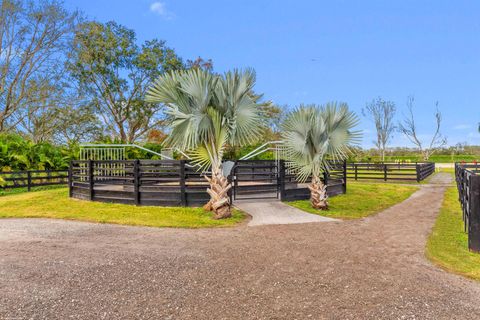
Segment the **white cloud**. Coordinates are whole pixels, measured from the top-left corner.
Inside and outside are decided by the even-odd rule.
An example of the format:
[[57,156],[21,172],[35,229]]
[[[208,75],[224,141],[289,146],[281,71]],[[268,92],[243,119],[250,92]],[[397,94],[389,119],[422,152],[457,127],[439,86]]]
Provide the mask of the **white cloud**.
[[157,2],[153,2],[150,6],[150,11],[166,19],[172,19],[174,16],[174,14],[167,9],[165,3],[160,1],[155,1]]
[[471,125],[467,124],[460,124],[453,127],[454,130],[462,130],[471,129],[472,127]]

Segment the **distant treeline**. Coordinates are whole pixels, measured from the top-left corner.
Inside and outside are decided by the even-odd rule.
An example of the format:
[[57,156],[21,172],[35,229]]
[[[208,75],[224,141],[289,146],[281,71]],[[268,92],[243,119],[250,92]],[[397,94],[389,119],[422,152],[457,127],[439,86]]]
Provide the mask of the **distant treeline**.
[[[458,144],[454,146],[439,149],[432,155],[431,155],[428,161],[439,163],[470,162],[476,161],[480,160],[480,146],[472,146],[465,144]],[[423,161],[423,155],[417,150],[413,148],[391,148],[386,151],[385,162],[419,162]],[[376,149],[370,149],[354,148],[349,161],[360,162],[381,162],[382,158],[380,152]]]
[[[17,134],[0,134],[0,171],[41,170],[58,170],[68,168],[69,161],[73,159],[78,159],[80,147],[78,144],[64,145],[57,145],[47,142],[42,142],[36,143],[29,139]],[[471,162],[480,160],[480,146],[465,146],[461,148],[456,147],[441,149],[438,153],[431,156],[429,161],[440,163],[462,162],[460,161]],[[385,158],[386,162],[422,162],[422,155],[417,151],[405,148],[399,148],[389,151]],[[381,162],[381,157],[375,149],[367,150],[358,148],[354,148],[348,160],[354,162]],[[238,159],[260,146],[260,143],[240,148],[229,148],[226,150],[225,159],[233,160]],[[159,157],[151,153],[141,150],[133,148],[126,148],[126,155],[127,159],[158,159]],[[162,145],[157,143],[148,142],[141,144],[145,147],[158,153],[162,152]],[[274,159],[274,154],[271,150],[252,158],[256,160],[269,160]],[[176,157],[181,158],[181,154],[175,154]],[[108,143],[108,141],[98,141],[104,143]]]

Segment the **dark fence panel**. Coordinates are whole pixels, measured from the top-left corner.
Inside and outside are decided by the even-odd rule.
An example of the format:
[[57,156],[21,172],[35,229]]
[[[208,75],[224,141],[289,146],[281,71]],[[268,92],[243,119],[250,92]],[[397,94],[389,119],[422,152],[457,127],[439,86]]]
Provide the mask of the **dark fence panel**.
[[240,160],[235,163],[233,170],[233,196],[235,200],[256,199],[278,199],[279,195],[279,182],[278,184],[279,168],[278,161],[272,160]]
[[372,180],[395,181],[415,181],[419,182],[425,179],[435,172],[435,163],[425,162],[427,163],[347,163],[347,178],[355,180]]
[[[306,200],[310,198],[310,190],[308,189],[308,185],[311,181],[311,179],[301,182],[298,181],[296,176],[290,171],[284,161],[280,162],[281,169],[280,169],[283,174],[280,179],[281,192],[281,200],[285,201]],[[324,174],[323,180],[327,187],[327,194],[331,197],[337,195],[346,193],[347,183],[347,179],[346,162],[330,162],[330,170]]]
[[[161,206],[203,206],[210,198],[207,192],[208,183],[204,177],[185,161],[161,160],[104,161],[71,161],[69,175],[70,196],[76,198],[95,201],[142,205]],[[308,199],[310,195],[307,185],[309,181],[300,184],[294,175],[289,172],[283,161],[249,161],[237,161],[233,171],[233,176],[229,177],[233,184],[230,195],[235,195],[237,199],[253,198],[257,199],[272,198],[279,198],[284,201],[293,200]],[[346,166],[344,162],[332,163],[331,169],[324,179],[327,183],[330,197],[346,192]]]
[[19,188],[25,188],[29,191],[34,187],[56,185],[66,185],[68,182],[68,170],[29,170],[27,171],[5,172],[0,172],[0,178],[6,182],[4,184],[0,184],[0,188],[6,189]]
[[468,232],[468,243],[469,249],[476,252],[480,252],[480,174],[480,167],[476,164],[463,164],[455,163],[455,173],[459,198],[463,213],[463,218],[465,231]]
[[185,161],[163,160],[134,160],[132,161],[72,161],[70,169],[70,196],[76,198],[97,201],[152,206],[201,206],[209,200],[209,196],[206,191],[208,184],[204,177]]

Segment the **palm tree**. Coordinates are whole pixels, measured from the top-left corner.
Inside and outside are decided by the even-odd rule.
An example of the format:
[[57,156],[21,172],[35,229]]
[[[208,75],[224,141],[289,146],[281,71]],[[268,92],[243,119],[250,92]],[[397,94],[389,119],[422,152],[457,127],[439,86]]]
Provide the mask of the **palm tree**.
[[295,172],[300,182],[304,182],[311,177],[311,183],[309,187],[311,194],[311,204],[314,209],[328,209],[327,187],[321,179],[322,174],[329,169],[329,160],[345,160],[349,151],[349,145],[358,141],[361,134],[357,131],[350,131],[358,122],[356,115],[348,110],[348,106],[344,103],[331,102],[323,106],[309,105],[300,107],[288,115],[283,125],[284,132],[282,133],[287,161],[287,166]]
[[255,75],[253,70],[227,72],[223,76],[210,73],[198,68],[185,71],[176,71],[162,75],[156,80],[147,93],[146,99],[150,102],[165,104],[167,117],[172,130],[165,142],[172,146],[189,152],[194,162],[204,171],[211,167],[211,177],[205,176],[210,186],[207,191],[212,199],[203,207],[208,210],[213,210],[216,218],[225,218],[231,216],[230,200],[228,194],[231,186],[224,174],[222,168],[222,163],[224,151],[227,145],[236,145],[240,146],[253,142],[260,132],[262,124],[262,116],[258,102],[260,96],[254,94]]

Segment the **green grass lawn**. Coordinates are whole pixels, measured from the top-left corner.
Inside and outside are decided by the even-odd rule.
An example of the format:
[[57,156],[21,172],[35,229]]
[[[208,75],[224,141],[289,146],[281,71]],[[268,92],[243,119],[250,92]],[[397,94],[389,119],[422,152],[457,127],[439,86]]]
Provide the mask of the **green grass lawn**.
[[0,196],[0,218],[55,218],[87,221],[94,222],[157,227],[178,227],[193,228],[210,227],[231,226],[243,220],[245,216],[240,211],[235,210],[232,218],[219,220],[212,219],[212,214],[200,208],[166,207],[152,207],[102,203],[70,199],[66,188],[59,188],[50,190]]
[[480,254],[473,253],[468,250],[468,235],[464,231],[464,227],[462,219],[462,213],[456,188],[452,187],[447,189],[440,213],[427,243],[426,250],[426,254],[428,258],[446,270],[480,280]]
[[353,183],[349,182],[347,186],[347,194],[335,196],[329,199],[329,210],[325,211],[320,211],[312,208],[309,200],[305,200],[289,202],[287,203],[292,206],[308,212],[334,218],[349,219],[353,219],[365,217],[379,212],[389,207],[406,199],[419,188],[407,185],[399,185],[380,183],[361,183],[357,182]]

